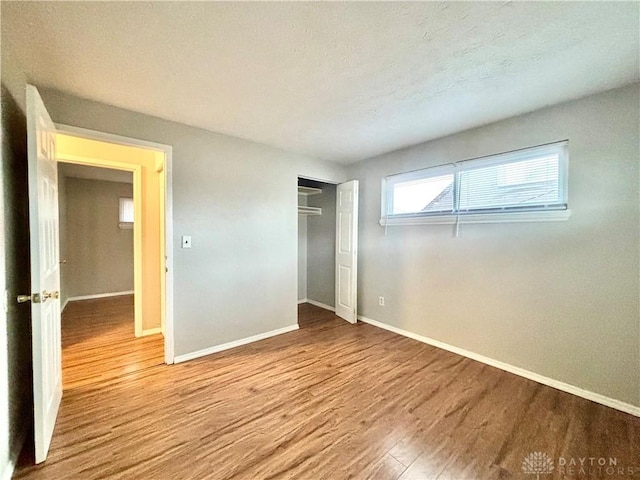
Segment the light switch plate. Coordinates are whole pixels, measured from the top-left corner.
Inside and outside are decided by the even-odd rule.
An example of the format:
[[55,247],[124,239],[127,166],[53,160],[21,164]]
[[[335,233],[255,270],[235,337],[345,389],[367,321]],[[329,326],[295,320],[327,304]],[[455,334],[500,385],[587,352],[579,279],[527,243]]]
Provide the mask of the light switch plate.
[[182,236],[182,243],[181,241],[182,248],[190,248],[192,247],[192,243],[191,236]]

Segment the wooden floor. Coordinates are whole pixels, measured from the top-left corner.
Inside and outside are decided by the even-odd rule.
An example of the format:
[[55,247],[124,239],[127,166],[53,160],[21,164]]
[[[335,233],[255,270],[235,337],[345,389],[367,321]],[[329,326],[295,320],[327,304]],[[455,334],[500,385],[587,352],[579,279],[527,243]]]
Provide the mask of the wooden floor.
[[101,382],[164,363],[164,347],[163,336],[159,334],[136,338],[134,328],[134,295],[122,296],[70,302],[65,309],[62,316],[62,337],[63,389],[67,390],[97,382]]
[[576,478],[634,478],[629,475],[560,475],[557,458],[615,457],[619,467],[640,467],[640,419],[366,324],[351,325],[316,307],[303,304],[300,308],[300,330],[181,364],[148,368],[65,392],[49,458],[42,467],[20,467],[16,478],[51,479],[263,479],[284,478],[307,479],[536,479],[522,470],[523,460],[530,452],[544,452],[557,462],[555,471],[541,479]]

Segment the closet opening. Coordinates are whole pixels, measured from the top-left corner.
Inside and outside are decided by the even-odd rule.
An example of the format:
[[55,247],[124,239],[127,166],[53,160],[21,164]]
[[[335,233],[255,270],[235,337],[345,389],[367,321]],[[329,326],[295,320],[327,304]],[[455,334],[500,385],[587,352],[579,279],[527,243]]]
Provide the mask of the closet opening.
[[330,183],[298,177],[298,322],[301,327],[328,318],[336,318],[329,313],[335,311],[335,265],[336,243],[336,185]]

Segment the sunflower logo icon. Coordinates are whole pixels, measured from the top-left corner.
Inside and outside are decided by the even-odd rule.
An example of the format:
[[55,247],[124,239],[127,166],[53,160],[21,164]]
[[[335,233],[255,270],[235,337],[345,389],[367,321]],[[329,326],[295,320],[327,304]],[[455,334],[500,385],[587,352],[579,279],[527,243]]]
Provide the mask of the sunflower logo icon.
[[525,474],[536,474],[536,480],[540,480],[540,475],[551,474],[554,469],[554,462],[545,452],[530,452],[525,458],[522,464],[522,469]]

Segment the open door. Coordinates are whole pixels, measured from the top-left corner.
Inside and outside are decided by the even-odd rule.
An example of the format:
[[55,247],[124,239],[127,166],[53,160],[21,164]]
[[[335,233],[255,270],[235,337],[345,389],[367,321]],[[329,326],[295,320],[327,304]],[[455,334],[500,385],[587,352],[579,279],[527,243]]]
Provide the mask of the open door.
[[45,460],[51,441],[62,394],[61,336],[59,245],[58,189],[55,149],[55,128],[36,88],[28,84],[27,97],[28,172],[31,279],[31,295],[18,296],[18,302],[31,301],[32,317],[32,345],[33,353],[35,461],[39,463]]
[[352,323],[356,323],[357,319],[357,256],[358,234],[358,180],[354,180],[337,185],[336,212],[336,264],[335,273],[336,277],[335,284],[335,314]]

